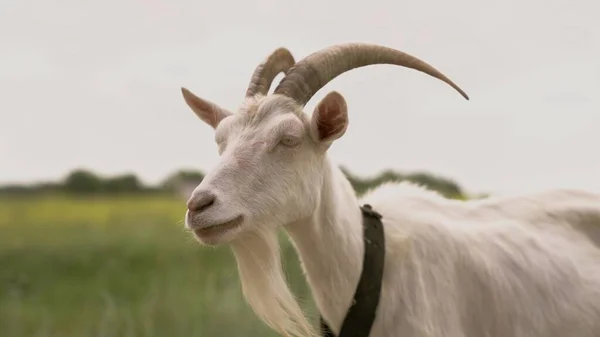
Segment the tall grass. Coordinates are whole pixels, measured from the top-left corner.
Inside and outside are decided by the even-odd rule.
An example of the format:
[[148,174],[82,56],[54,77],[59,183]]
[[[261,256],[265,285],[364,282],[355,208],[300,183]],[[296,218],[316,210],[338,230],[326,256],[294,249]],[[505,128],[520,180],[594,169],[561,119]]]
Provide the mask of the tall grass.
[[[45,196],[33,198],[0,199],[0,337],[51,336],[55,337],[120,336],[276,336],[252,312],[243,299],[233,256],[227,247],[213,248],[199,246],[183,228],[184,201],[163,196],[146,196],[78,199],[61,196]],[[290,245],[283,241],[287,271],[294,290],[310,308],[309,293]]]

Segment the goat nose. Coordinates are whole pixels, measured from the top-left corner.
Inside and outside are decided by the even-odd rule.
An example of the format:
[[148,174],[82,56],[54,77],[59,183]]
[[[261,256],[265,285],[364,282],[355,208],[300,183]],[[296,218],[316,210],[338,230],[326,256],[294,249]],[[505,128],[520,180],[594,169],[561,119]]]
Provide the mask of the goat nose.
[[213,204],[216,198],[215,195],[209,192],[201,192],[191,196],[187,203],[187,207],[189,211],[195,212],[199,212],[204,210]]

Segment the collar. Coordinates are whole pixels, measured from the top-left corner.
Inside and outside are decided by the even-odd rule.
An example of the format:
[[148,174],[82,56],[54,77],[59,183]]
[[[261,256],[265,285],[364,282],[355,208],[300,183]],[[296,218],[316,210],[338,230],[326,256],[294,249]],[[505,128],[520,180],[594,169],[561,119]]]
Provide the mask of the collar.
[[[384,229],[381,220],[382,216],[372,209],[370,205],[366,204],[360,207],[363,215],[363,223],[364,253],[362,271],[352,302],[341,327],[339,337],[367,337],[371,330],[376,314],[377,307],[379,303],[384,265],[385,251]],[[336,337],[322,317],[320,319],[321,330],[323,337]]]

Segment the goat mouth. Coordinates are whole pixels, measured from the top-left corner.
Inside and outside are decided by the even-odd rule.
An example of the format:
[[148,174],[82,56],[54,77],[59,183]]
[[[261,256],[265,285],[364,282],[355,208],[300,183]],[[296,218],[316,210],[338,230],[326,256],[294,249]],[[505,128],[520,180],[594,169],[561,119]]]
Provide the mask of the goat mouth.
[[227,232],[232,230],[240,226],[243,219],[241,215],[231,220],[223,223],[212,225],[211,226],[197,229],[193,230],[195,235],[200,238],[204,238],[216,236],[220,236]]

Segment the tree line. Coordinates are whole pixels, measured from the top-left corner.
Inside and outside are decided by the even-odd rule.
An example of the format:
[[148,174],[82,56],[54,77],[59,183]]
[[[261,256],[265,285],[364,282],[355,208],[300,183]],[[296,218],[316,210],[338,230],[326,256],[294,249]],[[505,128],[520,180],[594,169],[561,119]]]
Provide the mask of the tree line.
[[[27,185],[12,185],[0,186],[0,195],[26,195],[57,192],[81,196],[90,195],[140,194],[163,193],[181,193],[182,189],[197,185],[204,177],[204,173],[196,170],[179,170],[169,175],[160,183],[156,185],[146,185],[133,173],[110,176],[102,176],[88,169],[74,169],[61,180],[54,182],[46,182]],[[449,198],[465,198],[465,194],[462,188],[453,180],[426,172],[417,172],[405,174],[391,170],[386,170],[372,177],[359,177],[350,172],[346,167],[340,167],[359,195],[383,183],[390,182],[410,181],[424,186]]]

